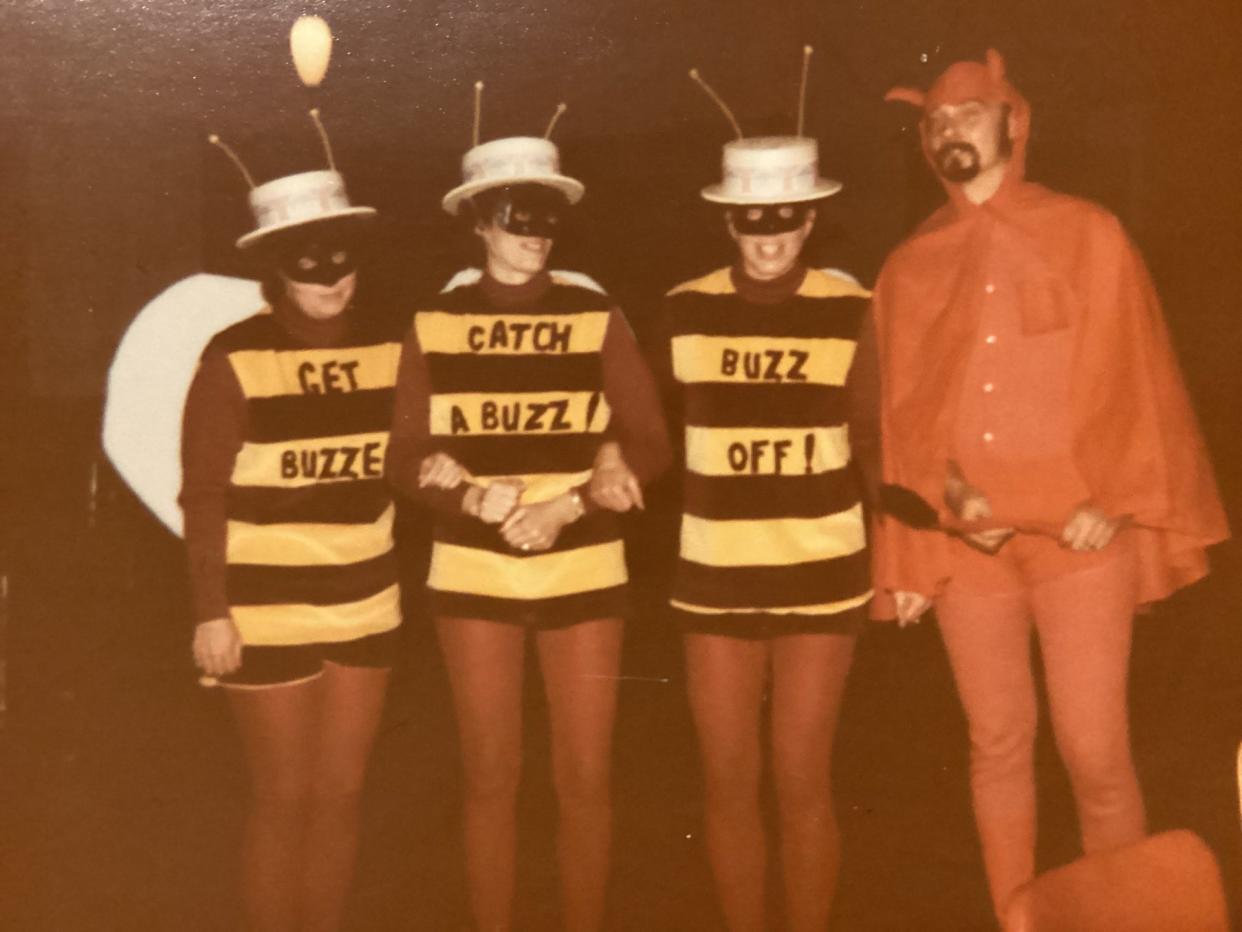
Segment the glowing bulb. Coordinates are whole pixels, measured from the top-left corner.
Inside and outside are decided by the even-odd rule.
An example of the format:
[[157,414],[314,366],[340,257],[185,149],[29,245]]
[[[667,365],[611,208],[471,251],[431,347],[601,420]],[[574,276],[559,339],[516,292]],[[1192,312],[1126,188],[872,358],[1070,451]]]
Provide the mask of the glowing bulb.
[[309,87],[318,86],[322,81],[328,68],[332,43],[332,35],[328,24],[321,17],[312,15],[303,15],[295,22],[290,33],[290,46],[295,67],[302,82]]

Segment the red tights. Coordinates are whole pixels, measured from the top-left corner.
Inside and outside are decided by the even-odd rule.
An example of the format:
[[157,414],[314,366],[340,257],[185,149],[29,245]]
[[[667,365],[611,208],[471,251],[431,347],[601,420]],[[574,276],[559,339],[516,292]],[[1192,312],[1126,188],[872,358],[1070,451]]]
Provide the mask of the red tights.
[[1078,811],[1084,849],[1087,853],[1141,839],[1145,832],[1144,808],[1130,752],[1127,706],[1127,682],[1136,585],[1135,561],[1123,534],[1104,551],[1087,555],[1063,551],[1052,540],[1018,535],[995,557],[980,555],[960,544],[954,576],[936,605],[941,630],[970,729],[972,796],[991,896],[998,917],[1015,889],[1034,876],[1036,812],[1033,752],[1036,730],[1037,704],[1030,654],[1032,625],[1039,638],[1053,728],[1059,752],[1068,771]]
[[826,928],[840,860],[840,840],[831,791],[831,755],[839,711],[855,643],[853,635],[801,634],[754,641],[707,634],[690,634],[685,637],[689,698],[698,733],[705,778],[707,848],[724,916],[730,932],[761,932],[765,927],[766,847],[760,808],[760,784],[762,768],[761,711],[770,673],[772,763],[779,815],[780,847],[787,924],[791,932],[822,932]]
[[[549,708],[554,781],[559,810],[557,844],[565,927],[572,932],[595,932],[602,927],[608,874],[612,815],[610,789],[611,740],[615,715],[622,630],[620,619],[587,621],[561,629],[536,631],[535,640]],[[522,626],[479,620],[441,618],[436,623],[451,682],[460,735],[465,783],[464,805],[467,872],[473,915],[479,932],[504,932],[510,928],[516,853],[516,802],[522,758],[522,685],[526,632]]]
[[344,667],[327,662],[324,673],[313,680],[282,686],[253,689],[229,688],[227,692],[241,735],[251,774],[251,795],[243,846],[243,896],[249,932],[326,932],[340,928],[357,852],[360,801],[366,766],[380,720],[389,674],[387,669]]

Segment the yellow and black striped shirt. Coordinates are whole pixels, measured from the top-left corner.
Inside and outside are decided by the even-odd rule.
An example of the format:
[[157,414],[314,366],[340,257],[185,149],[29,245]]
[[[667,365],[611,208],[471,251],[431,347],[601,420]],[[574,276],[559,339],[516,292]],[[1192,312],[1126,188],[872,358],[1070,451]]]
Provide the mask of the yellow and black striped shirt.
[[297,342],[268,310],[219,333],[206,352],[225,356],[245,399],[245,432],[233,465],[227,500],[226,587],[229,610],[246,644],[273,645],[346,641],[396,628],[401,620],[398,580],[392,540],[393,504],[383,476],[400,343],[355,332],[342,346],[310,347]]
[[[609,297],[557,273],[540,275],[525,286],[506,286],[486,276],[446,290],[435,309],[417,312],[412,335],[426,370],[430,392],[426,401],[430,447],[451,454],[481,485],[502,478],[519,478],[525,485],[521,504],[550,500],[589,480],[595,454],[612,417],[602,378],[601,351],[617,313]],[[471,617],[552,626],[621,614],[627,575],[619,523],[610,512],[591,512],[563,529],[551,550],[527,553],[507,546],[496,527],[458,513],[437,514],[428,583],[435,615],[443,617]]]
[[851,463],[845,387],[869,293],[845,275],[817,270],[799,271],[786,292],[771,300],[756,300],[739,290],[760,288],[727,268],[674,288],[666,298],[666,327],[670,333],[673,374],[681,388],[685,435],[685,466],[680,551],[671,604],[683,613],[726,620],[731,616],[801,620],[827,618],[865,604],[870,598],[869,565],[860,492]]

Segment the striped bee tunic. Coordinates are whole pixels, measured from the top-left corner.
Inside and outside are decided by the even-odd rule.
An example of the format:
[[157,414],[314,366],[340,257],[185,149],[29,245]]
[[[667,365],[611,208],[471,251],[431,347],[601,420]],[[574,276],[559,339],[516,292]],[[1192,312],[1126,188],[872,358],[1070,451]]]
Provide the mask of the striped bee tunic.
[[[393,503],[383,476],[400,344],[350,328],[347,321],[316,322],[296,319],[296,311],[278,315],[268,309],[218,334],[206,350],[187,407],[184,503],[197,621],[231,615],[246,645],[289,645],[348,641],[397,628],[401,619],[397,568],[392,546]],[[327,330],[336,330],[339,340],[313,340]],[[299,339],[298,327],[313,337]]]
[[[565,273],[542,273],[524,285],[504,285],[484,274],[447,288],[434,308],[417,312],[402,356],[389,475],[409,495],[422,497],[417,483],[418,463],[431,451],[452,455],[481,486],[505,477],[523,482],[522,505],[548,501],[588,483],[597,450],[606,437],[616,436],[641,482],[659,473],[670,459],[658,393],[625,320],[608,296]],[[459,494],[436,510],[428,585],[435,616],[477,618],[551,627],[624,614],[627,571],[620,526],[616,514],[593,509],[563,529],[549,551],[527,552],[509,547],[495,527],[461,512]]]
[[693,630],[751,635],[786,631],[857,628],[861,614],[852,611],[870,600],[869,561],[859,483],[852,465],[845,386],[870,294],[844,274],[798,267],[781,281],[759,283],[728,267],[673,289],[667,296],[664,325],[669,332],[672,375],[680,386],[685,435],[685,466],[680,551],[671,602],[681,621]]

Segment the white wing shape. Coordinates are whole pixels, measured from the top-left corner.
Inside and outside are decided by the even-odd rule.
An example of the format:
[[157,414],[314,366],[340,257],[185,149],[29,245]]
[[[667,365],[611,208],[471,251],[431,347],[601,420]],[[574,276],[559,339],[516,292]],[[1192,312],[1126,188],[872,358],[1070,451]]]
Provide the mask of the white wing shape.
[[[605,289],[593,279],[583,273],[561,270],[554,270],[549,273],[554,282],[573,285],[605,294]],[[468,268],[460,271],[451,278],[442,289],[441,293],[447,293],[462,287],[467,287],[475,284],[482,278],[482,271],[477,268]]]
[[180,445],[184,404],[202,352],[217,333],[255,314],[265,306],[257,281],[207,274],[197,274],[172,285],[142,308],[122,338],[109,371],[102,437],[104,450],[122,478],[157,518],[179,537],[183,534],[183,515],[177,500],[181,485]]

